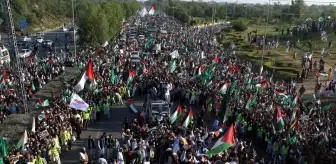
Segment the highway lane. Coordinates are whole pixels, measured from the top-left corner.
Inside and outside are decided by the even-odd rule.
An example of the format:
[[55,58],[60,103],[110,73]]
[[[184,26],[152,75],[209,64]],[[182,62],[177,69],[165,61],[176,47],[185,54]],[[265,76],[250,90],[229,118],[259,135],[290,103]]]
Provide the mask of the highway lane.
[[[79,152],[81,148],[86,147],[87,147],[87,142],[89,135],[96,139],[100,138],[100,137],[104,132],[107,134],[112,134],[113,137],[118,137],[116,138],[121,139],[121,131],[123,127],[123,122],[126,116],[130,119],[137,117],[136,116],[136,115],[131,113],[127,107],[125,106],[126,101],[124,101],[124,105],[121,106],[115,105],[112,106],[112,112],[110,120],[106,119],[103,119],[99,122],[93,124],[89,126],[88,130],[82,132],[81,139],[74,142],[73,145],[72,150],[70,150],[62,154],[61,159],[62,164],[78,164],[79,162]],[[134,101],[134,103],[137,109],[139,109],[143,104],[141,100],[136,100],[138,101]]]
[[[71,32],[71,34],[69,32],[65,32],[60,28],[62,27],[59,27],[49,31],[43,32],[43,40],[52,40],[55,44],[55,48],[53,48],[53,52],[54,52],[57,54],[61,52],[61,49],[64,53],[65,51],[65,43],[70,42],[69,47],[70,52],[73,52],[74,47],[73,45],[73,41],[68,41],[68,40],[65,36],[66,33],[69,33],[68,35],[74,35]],[[9,41],[8,34],[4,33],[0,33],[1,37],[1,41],[9,50],[13,47],[9,47]],[[37,55],[41,58],[45,58],[48,57],[47,54],[46,49],[41,47],[40,45],[39,50]],[[32,34],[29,36],[32,40],[32,43],[36,42],[36,36],[40,33],[34,33],[36,34]],[[20,34],[18,32],[17,34],[17,42],[20,42],[21,38]],[[64,27],[68,30],[73,26],[71,25],[67,25]],[[57,39],[56,40],[57,37],[60,42],[60,43],[56,41]]]

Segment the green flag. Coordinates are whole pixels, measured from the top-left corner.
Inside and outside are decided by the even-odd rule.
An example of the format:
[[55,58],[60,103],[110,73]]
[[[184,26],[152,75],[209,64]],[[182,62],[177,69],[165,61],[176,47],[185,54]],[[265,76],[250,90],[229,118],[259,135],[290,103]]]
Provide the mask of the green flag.
[[32,91],[35,91],[36,89],[34,85],[34,83],[32,83]]
[[4,138],[0,137],[0,159],[2,157],[6,157],[8,152],[7,153],[6,140],[5,142]]
[[44,107],[49,106],[49,101],[48,100],[44,100],[41,105],[42,106]]
[[169,65],[169,72],[171,73],[175,71],[176,67],[176,61],[171,61]]
[[325,111],[330,110],[332,105],[331,104],[327,104],[329,105],[322,107],[322,110]]
[[110,72],[110,77],[109,77],[111,84],[115,84],[115,77],[114,70],[110,70],[111,74]]

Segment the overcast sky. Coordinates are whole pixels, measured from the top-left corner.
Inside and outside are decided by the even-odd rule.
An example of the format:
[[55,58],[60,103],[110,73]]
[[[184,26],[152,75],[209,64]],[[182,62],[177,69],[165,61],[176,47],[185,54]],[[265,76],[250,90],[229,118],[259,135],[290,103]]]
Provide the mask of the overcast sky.
[[[251,3],[255,4],[257,3],[264,4],[269,2],[269,0],[214,0],[217,2],[225,2],[232,3],[236,2],[241,3]],[[307,5],[317,4],[318,5],[329,5],[331,3],[335,5],[336,4],[336,0],[304,0]],[[290,0],[271,0],[271,3],[279,2],[283,4],[288,4],[292,1]],[[213,1],[211,0],[202,0],[205,1]],[[188,1],[192,1],[190,0],[185,0]]]

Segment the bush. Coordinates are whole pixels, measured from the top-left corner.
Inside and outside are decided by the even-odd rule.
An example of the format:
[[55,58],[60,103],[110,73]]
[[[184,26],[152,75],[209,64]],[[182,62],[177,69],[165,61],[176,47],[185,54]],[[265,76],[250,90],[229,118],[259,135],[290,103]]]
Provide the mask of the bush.
[[222,29],[223,32],[228,32],[226,33],[233,32],[234,31],[232,27],[230,27]]
[[232,28],[236,31],[242,32],[247,30],[248,26],[247,27],[247,22],[245,20],[241,19],[237,20],[231,22],[232,26]]

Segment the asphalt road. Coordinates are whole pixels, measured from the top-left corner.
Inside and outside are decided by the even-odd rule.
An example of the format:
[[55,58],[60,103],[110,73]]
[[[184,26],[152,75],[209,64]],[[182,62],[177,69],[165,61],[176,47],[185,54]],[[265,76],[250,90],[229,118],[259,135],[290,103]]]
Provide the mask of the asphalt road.
[[[135,117],[135,115],[131,113],[127,107],[125,106],[126,100],[123,106],[118,106],[116,105],[112,106],[112,114],[110,120],[104,119],[103,119],[99,122],[93,124],[89,126],[88,130],[82,132],[81,136],[81,140],[78,140],[73,143],[73,147],[72,150],[70,150],[62,154],[61,159],[62,164],[78,164],[79,162],[79,153],[81,148],[86,147],[87,147],[87,142],[89,135],[96,139],[100,138],[100,137],[104,132],[107,134],[112,134],[113,136],[114,137],[121,138],[121,132],[123,124],[124,119],[126,116],[130,119],[134,117]],[[138,109],[143,105],[142,101],[134,101],[134,103],[137,109]]]
[[[53,52],[60,53],[61,49],[65,52],[65,43],[68,42],[65,36],[65,32],[59,27],[49,31],[44,32],[44,40],[51,40],[55,43],[56,47]],[[9,41],[8,34],[6,33],[0,33],[1,37],[1,42],[9,49],[13,48],[11,47],[9,47]],[[45,49],[41,47],[39,50],[38,57],[42,58],[46,57],[47,54]],[[72,41],[69,45],[70,45],[70,51],[73,51],[74,48],[73,43]],[[35,42],[35,37],[33,37],[37,34],[33,34],[30,36],[33,42]],[[17,33],[17,42],[19,42],[21,37],[19,33]],[[69,30],[72,26],[73,25],[66,25],[65,27]],[[58,38],[61,43],[56,42],[56,38]],[[19,49],[20,51],[20,48]]]

